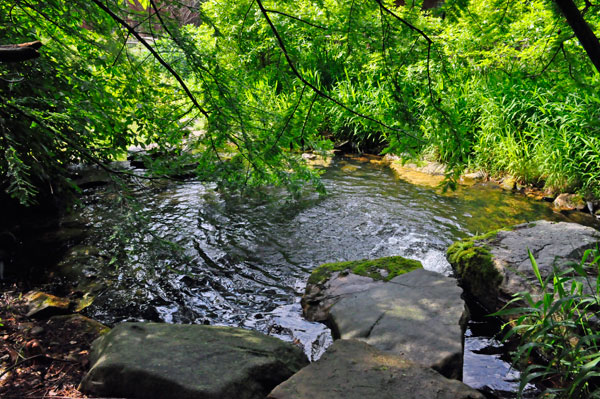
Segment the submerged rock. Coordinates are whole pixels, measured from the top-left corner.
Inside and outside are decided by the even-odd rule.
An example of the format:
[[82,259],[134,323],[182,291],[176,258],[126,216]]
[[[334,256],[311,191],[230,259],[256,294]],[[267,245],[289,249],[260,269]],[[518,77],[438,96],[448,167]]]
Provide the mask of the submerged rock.
[[138,398],[190,398],[239,399],[264,398],[268,392],[308,363],[301,349],[277,339],[253,331],[230,327],[195,325],[179,325],[155,323],[123,323],[95,341],[92,348],[91,361],[92,367],[82,382],[81,390],[92,395]]
[[583,211],[586,209],[587,205],[583,198],[580,195],[563,193],[559,195],[554,199],[553,203],[553,207],[559,210],[574,210]]
[[516,293],[526,291],[536,294],[541,290],[532,268],[528,253],[529,248],[538,264],[543,279],[552,274],[554,265],[563,271],[568,270],[570,261],[579,263],[585,250],[594,247],[600,243],[600,232],[592,228],[573,223],[541,221],[517,225],[507,230],[500,230],[454,243],[448,250],[448,258],[464,288],[490,312],[497,311],[507,304]]
[[[313,275],[309,281],[303,301],[304,314],[311,320],[322,321],[331,327],[334,338],[349,339],[359,339],[388,353],[403,354],[409,359],[421,365],[432,367],[449,378],[460,378],[462,367],[462,356],[463,328],[466,317],[465,304],[461,298],[462,290],[458,287],[455,279],[422,269],[418,269],[394,277],[388,282],[376,281],[369,277],[350,274],[333,273],[329,279],[319,284],[313,282],[321,280]],[[317,269],[314,273],[320,275],[321,270]]]
[[517,180],[513,177],[511,176],[507,176],[501,180],[500,185],[502,189],[510,191],[516,189],[518,184]]
[[313,168],[317,167],[324,168],[330,167],[333,161],[332,154],[325,154],[307,153],[303,153],[302,158],[306,163],[308,165]]
[[385,353],[357,340],[338,340],[331,346],[320,360],[301,370],[287,381],[278,386],[269,394],[268,399],[360,399],[367,398],[390,399],[420,399],[425,398],[448,399],[483,399],[483,395],[456,380],[449,380],[430,368],[417,365],[403,356]]
[[110,328],[101,323],[97,321],[84,316],[80,314],[72,314],[68,315],[59,315],[51,317],[48,322],[49,325],[56,325],[54,324],[65,325],[74,328],[76,328],[95,337],[106,333],[110,331]]

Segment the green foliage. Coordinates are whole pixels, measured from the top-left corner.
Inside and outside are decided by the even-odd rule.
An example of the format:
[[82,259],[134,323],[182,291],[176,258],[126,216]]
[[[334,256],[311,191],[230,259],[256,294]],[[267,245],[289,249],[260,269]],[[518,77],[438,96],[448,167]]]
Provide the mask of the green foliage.
[[533,255],[529,252],[532,268],[540,283],[540,293],[535,295],[527,292],[518,294],[510,303],[526,303],[523,307],[503,309],[494,315],[509,315],[516,318],[509,323],[512,327],[504,338],[507,339],[516,334],[520,336],[520,343],[513,358],[516,363],[527,365],[521,375],[520,391],[524,389],[525,385],[533,381],[542,382],[547,388],[544,397],[563,398],[600,398],[600,339],[596,315],[600,308],[600,250],[586,250],[580,263],[573,264],[571,269],[561,271],[557,269],[543,281]]
[[[154,13],[155,1],[142,1],[142,11],[135,11],[128,2],[9,0],[0,4],[0,36],[5,44],[41,39],[41,58],[21,64],[0,64],[0,173],[2,189],[23,203],[33,202],[37,193],[58,192],[69,183],[64,165],[75,162],[106,162],[122,158],[130,145],[150,146],[152,175],[186,174],[193,166],[199,178],[217,181],[220,187],[241,190],[265,184],[280,184],[298,194],[307,183],[322,191],[317,172],[306,168],[297,152],[332,149],[333,142],[350,142],[356,150],[390,152],[417,157],[429,154],[458,171],[468,165],[499,174],[508,173],[526,182],[579,192],[588,197],[600,197],[600,115],[599,78],[571,30],[548,0],[522,2],[447,0],[435,10],[422,11],[418,0],[411,6],[395,6],[393,2],[361,2],[341,0],[278,2],[257,1],[207,0],[188,8],[181,2],[166,1],[158,14]],[[176,17],[184,11],[196,13],[197,25],[183,25]],[[600,18],[594,7],[585,16],[596,31]],[[136,25],[137,37],[118,20]]]
[[421,268],[422,264],[418,261],[404,258],[400,256],[393,256],[369,260],[349,261],[323,264],[313,270],[308,280],[308,284],[318,284],[323,282],[329,278],[333,272],[352,273],[373,278],[373,279],[378,280],[388,281],[399,275]]
[[[582,194],[597,197],[600,178],[596,151],[600,137],[598,118],[598,76],[568,26],[557,15],[550,2],[542,1],[523,2],[509,6],[491,0],[471,3],[454,10],[456,23],[447,25],[441,34],[444,51],[447,56],[446,70],[455,83],[447,85],[442,101],[458,131],[462,133],[468,161],[473,167],[484,169],[496,174],[511,174],[523,182],[549,186],[561,190],[579,190]],[[442,148],[458,146],[455,141],[442,136],[437,145]],[[598,21],[598,14],[587,13],[588,21],[594,26]],[[434,113],[432,118],[440,120]]]

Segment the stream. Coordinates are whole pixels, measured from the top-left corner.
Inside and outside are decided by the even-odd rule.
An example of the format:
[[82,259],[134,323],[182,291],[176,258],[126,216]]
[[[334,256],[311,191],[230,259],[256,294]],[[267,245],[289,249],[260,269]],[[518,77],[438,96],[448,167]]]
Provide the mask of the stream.
[[[299,301],[311,270],[322,263],[397,255],[420,260],[427,269],[450,275],[452,270],[445,257],[446,248],[456,240],[505,226],[541,219],[565,221],[567,216],[553,212],[548,203],[531,200],[484,183],[445,194],[428,187],[415,186],[398,179],[388,167],[338,156],[322,176],[328,195],[308,194],[298,201],[290,201],[285,191],[271,188],[262,199],[218,194],[212,185],[192,181],[139,188],[134,194],[138,207],[124,202],[108,188],[86,190],[76,217],[85,222],[89,235],[78,247],[87,256],[78,258],[82,290],[94,291],[96,299],[85,311],[87,315],[108,324],[124,321],[143,320],[237,326],[258,330],[302,345],[310,359],[317,359],[331,342],[329,330],[320,324],[302,320]],[[518,372],[510,368],[506,352],[496,336],[497,326],[483,317],[476,317],[469,323],[465,343],[464,381],[494,398],[513,398],[518,387]],[[68,260],[59,267],[68,268]]]

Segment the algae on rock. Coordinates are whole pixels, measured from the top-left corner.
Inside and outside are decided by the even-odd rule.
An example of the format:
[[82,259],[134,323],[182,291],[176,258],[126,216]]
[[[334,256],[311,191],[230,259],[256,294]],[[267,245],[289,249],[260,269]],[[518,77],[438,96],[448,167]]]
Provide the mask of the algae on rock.
[[[477,236],[453,244],[447,251],[448,259],[455,271],[464,289],[490,312],[496,312],[505,306],[516,307],[521,305],[513,301],[514,296],[521,292],[528,292],[535,297],[540,294],[539,280],[532,268],[529,253],[533,255],[537,261],[540,276],[544,279],[551,275],[556,269],[563,273],[573,273],[572,263],[579,263],[584,250],[600,245],[600,233],[593,228],[573,223],[541,221],[519,224],[507,229],[493,231],[482,236]],[[596,275],[587,278],[597,279]],[[584,288],[592,285],[584,284]]]
[[499,229],[487,233],[483,235],[475,236],[456,242],[449,247],[447,251],[448,260],[455,271],[459,279],[467,291],[471,293],[476,297],[484,297],[490,293],[496,292],[503,279],[501,271],[497,269],[493,261],[493,257],[489,249],[486,244],[491,241],[497,236],[498,232],[507,229]]
[[347,273],[351,273],[372,278],[378,280],[388,281],[397,276],[423,267],[418,260],[407,259],[400,256],[392,256],[390,257],[385,257],[372,260],[364,260],[328,263],[322,265],[318,267],[313,271],[308,280],[308,284],[319,284],[329,279],[334,272]]

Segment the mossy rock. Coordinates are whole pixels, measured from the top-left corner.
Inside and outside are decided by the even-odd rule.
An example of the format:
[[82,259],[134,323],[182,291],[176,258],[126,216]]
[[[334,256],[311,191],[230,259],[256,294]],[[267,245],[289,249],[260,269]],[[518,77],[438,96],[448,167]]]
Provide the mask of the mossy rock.
[[324,264],[316,268],[311,274],[308,280],[308,284],[319,284],[329,279],[334,272],[346,273],[351,273],[363,276],[369,277],[375,280],[388,281],[399,275],[421,268],[422,264],[418,260],[407,259],[400,256],[392,256],[369,260],[364,260],[329,263]]
[[81,298],[75,299],[59,297],[54,295],[39,291],[31,291],[24,297],[28,310],[27,316],[40,319],[47,318],[57,315],[62,315],[69,314],[73,312],[79,312],[91,305],[95,298],[90,294],[86,294]]
[[491,294],[496,292],[503,279],[503,274],[496,267],[493,261],[493,257],[489,249],[486,244],[492,241],[497,235],[499,231],[505,231],[510,229],[499,229],[487,233],[483,235],[474,236],[461,241],[456,242],[449,247],[447,251],[447,258],[464,288],[476,297],[488,297],[492,298]]

